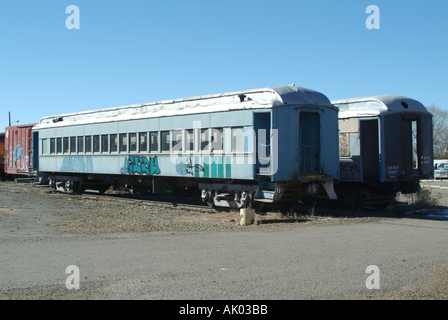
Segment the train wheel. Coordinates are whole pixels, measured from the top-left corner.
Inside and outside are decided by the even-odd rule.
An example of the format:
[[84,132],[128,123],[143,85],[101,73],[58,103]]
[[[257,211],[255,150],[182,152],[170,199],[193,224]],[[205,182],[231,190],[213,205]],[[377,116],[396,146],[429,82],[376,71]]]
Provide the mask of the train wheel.
[[373,204],[373,206],[376,210],[383,211],[388,207],[390,203],[376,203],[378,204]]
[[109,188],[109,186],[101,186],[103,187],[99,187],[98,190],[98,191],[101,195],[105,193]]
[[294,204],[294,201],[282,201],[284,202],[280,202],[279,207],[280,205],[280,210],[282,213],[286,213],[292,209]]
[[257,212],[261,211],[264,206],[264,203],[263,202],[255,201],[254,200],[247,206],[252,209],[253,209]]
[[359,194],[356,198],[356,202],[355,207],[358,211],[362,211],[364,206],[366,202],[366,195],[364,194]]

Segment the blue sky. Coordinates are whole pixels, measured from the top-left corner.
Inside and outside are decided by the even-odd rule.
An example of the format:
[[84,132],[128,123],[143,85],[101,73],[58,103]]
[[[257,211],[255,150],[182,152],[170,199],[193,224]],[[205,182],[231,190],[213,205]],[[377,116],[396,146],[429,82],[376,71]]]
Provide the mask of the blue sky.
[[[319,0],[159,0],[69,0],[0,0],[0,129],[8,125],[8,110],[21,124],[38,122],[44,116],[200,95],[291,84],[320,91],[332,99],[384,94],[396,94],[408,96],[421,101],[426,107],[432,104],[448,110],[448,0],[407,1]],[[380,10],[380,30],[368,30],[365,25],[367,17],[366,8],[370,5],[376,5]],[[66,20],[70,15],[65,12],[68,5],[76,5],[80,11],[80,29],[66,29]]]

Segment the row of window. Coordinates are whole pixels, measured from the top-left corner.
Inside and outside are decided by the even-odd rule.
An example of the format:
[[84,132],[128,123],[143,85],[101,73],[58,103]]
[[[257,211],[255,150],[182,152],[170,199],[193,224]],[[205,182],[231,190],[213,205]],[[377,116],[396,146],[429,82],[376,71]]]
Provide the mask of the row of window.
[[[132,152],[149,153],[167,153],[171,152],[176,153],[185,151],[188,152],[194,152],[198,151],[203,152],[222,152],[224,149],[224,128],[214,128],[212,129],[194,129],[152,132],[128,133],[100,135],[77,136],[42,139],[42,154],[73,154],[96,153],[128,153]],[[231,127],[231,152],[244,152],[244,127]]]

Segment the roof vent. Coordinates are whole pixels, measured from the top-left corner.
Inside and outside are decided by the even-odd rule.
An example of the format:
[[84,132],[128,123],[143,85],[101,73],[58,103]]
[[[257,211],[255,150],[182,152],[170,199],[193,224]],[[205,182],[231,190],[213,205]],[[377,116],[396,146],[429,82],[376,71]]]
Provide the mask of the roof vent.
[[402,101],[401,104],[406,110],[408,108],[408,104],[406,102]]
[[63,119],[64,118],[60,117],[56,119],[53,119],[53,123],[56,123],[60,121],[63,121]]
[[247,95],[241,94],[237,96],[240,98],[240,102],[244,102],[244,100],[246,96]]

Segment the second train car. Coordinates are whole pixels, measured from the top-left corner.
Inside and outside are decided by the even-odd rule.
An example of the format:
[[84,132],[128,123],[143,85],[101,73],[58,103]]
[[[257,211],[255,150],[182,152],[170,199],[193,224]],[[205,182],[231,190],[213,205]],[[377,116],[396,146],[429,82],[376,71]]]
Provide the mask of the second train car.
[[332,103],[339,108],[339,142],[340,164],[340,178],[336,190],[339,200],[349,205],[360,208],[364,205],[371,205],[382,210],[390,204],[398,192],[405,194],[417,192],[420,187],[420,180],[433,178],[433,141],[432,114],[418,101],[407,97],[395,95],[383,95],[339,100],[333,100]]

